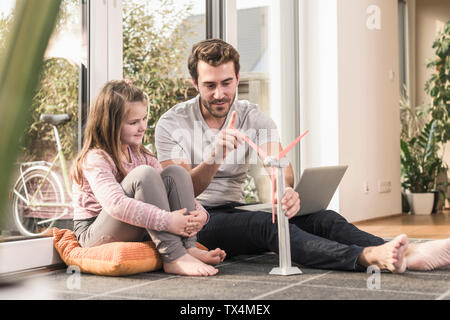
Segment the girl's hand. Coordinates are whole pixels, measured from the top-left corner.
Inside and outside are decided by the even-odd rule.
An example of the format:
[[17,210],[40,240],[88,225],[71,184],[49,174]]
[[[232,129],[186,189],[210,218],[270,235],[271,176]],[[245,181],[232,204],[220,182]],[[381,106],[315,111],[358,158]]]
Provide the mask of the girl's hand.
[[189,222],[192,223],[192,226],[188,227],[187,230],[191,236],[199,232],[203,227],[206,223],[208,217],[206,212],[202,210],[194,210],[196,211],[191,211],[189,214]]
[[190,217],[189,215],[185,215],[187,211],[187,209],[186,208],[174,211],[171,212],[170,220],[169,218],[168,232],[179,235],[184,237],[188,237],[192,235],[188,231],[188,229],[193,227],[196,223],[189,222]]

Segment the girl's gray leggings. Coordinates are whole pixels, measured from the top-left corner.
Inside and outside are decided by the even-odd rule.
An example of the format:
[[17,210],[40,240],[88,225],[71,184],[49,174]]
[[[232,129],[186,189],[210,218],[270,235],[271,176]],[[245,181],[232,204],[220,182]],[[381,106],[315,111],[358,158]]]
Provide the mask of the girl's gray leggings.
[[[186,238],[174,234],[141,228],[115,219],[103,210],[98,216],[90,219],[74,221],[74,231],[81,246],[90,247],[112,242],[127,242],[153,240],[164,262],[170,262],[180,257],[186,253],[186,249],[196,247],[196,236]],[[189,212],[195,210],[194,193],[191,176],[183,167],[173,165],[166,168],[159,174],[153,167],[144,165],[137,167],[128,173],[121,183],[126,195],[141,201],[152,204],[169,212],[184,208]]]

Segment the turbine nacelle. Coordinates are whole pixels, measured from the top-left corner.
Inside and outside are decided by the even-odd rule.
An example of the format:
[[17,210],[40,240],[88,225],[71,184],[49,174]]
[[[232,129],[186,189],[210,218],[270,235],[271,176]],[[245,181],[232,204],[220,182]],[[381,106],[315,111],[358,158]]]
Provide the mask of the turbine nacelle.
[[289,162],[286,158],[278,159],[274,156],[267,156],[264,160],[263,162],[264,166],[276,168],[284,168],[288,166],[289,164]]

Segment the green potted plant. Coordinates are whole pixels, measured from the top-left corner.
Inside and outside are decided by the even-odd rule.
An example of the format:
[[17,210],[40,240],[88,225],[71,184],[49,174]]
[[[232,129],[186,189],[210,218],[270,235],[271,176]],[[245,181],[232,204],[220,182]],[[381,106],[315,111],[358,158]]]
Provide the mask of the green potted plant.
[[440,190],[441,197],[447,197],[446,192],[448,186],[447,177],[448,166],[444,162],[445,146],[450,138],[450,124],[449,120],[450,108],[450,92],[449,88],[450,74],[450,20],[433,44],[437,58],[427,63],[427,68],[431,68],[435,71],[426,83],[425,90],[431,97],[432,102],[430,106],[418,106],[413,109],[409,104],[407,97],[401,96],[400,107],[402,128],[401,137],[401,162],[402,186],[409,202],[403,201],[404,205],[408,204],[412,213],[419,214],[430,214],[433,207],[435,189]]
[[402,186],[405,191],[411,213],[416,214],[430,214],[433,208],[434,196],[433,191],[437,173],[442,166],[442,160],[438,155],[439,146],[436,142],[435,133],[436,125],[436,121],[430,121],[425,124],[423,120],[427,113],[422,107],[416,107],[416,110],[412,110],[406,102],[401,103],[402,122],[401,149],[401,162]]
[[[450,46],[450,22],[448,20],[443,29],[438,35],[435,40],[432,47],[435,51],[436,58],[429,60],[426,67],[434,71],[425,85],[425,92],[430,96],[432,101],[430,110],[432,119],[436,121],[435,133],[436,143],[439,144],[442,160],[445,153],[445,148],[450,138]],[[441,209],[446,199],[450,200],[447,192],[449,184],[448,181],[448,166],[444,162],[438,171],[434,188],[438,193],[437,209]]]

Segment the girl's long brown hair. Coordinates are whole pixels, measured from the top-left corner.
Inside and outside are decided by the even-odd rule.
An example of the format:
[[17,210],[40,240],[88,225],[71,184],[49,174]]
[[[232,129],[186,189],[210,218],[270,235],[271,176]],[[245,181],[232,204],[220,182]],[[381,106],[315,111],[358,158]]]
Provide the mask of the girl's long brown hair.
[[[93,149],[98,149],[102,150],[111,156],[118,171],[118,181],[120,182],[127,174],[122,164],[120,153],[122,145],[120,140],[121,124],[126,115],[125,104],[132,102],[142,102],[148,106],[148,99],[144,92],[132,84],[128,81],[123,80],[121,81],[110,81],[103,86],[91,107],[84,132],[84,140],[82,149],[77,156],[72,166],[71,175],[73,181],[82,186],[83,182],[83,176],[82,169],[84,160],[88,152]],[[136,146],[136,151],[152,155],[143,145]]]

